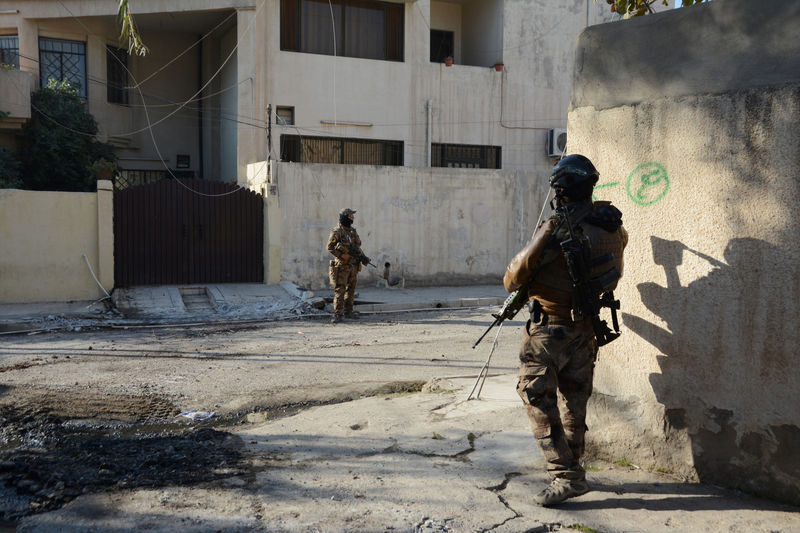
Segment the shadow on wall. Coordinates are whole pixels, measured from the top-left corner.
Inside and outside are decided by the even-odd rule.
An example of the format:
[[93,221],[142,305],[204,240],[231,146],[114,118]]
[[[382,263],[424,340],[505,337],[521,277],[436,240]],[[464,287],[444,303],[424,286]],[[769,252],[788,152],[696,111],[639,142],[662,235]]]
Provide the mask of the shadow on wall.
[[[650,380],[658,400],[666,409],[666,433],[686,432],[690,438],[695,467],[701,481],[723,484],[795,504],[800,504],[800,427],[788,424],[768,425],[768,421],[781,417],[780,409],[789,409],[783,417],[794,420],[797,407],[795,346],[796,334],[787,335],[787,327],[798,322],[794,314],[798,292],[796,276],[779,275],[779,267],[792,264],[786,251],[765,241],[752,238],[736,238],[728,241],[723,262],[678,242],[652,236],[653,260],[666,271],[667,287],[650,282],[638,285],[642,303],[666,323],[666,329],[635,316],[623,314],[625,325],[659,350],[660,374],[651,374]],[[693,254],[709,264],[711,269],[707,275],[682,287],[677,267],[683,263],[684,254]],[[759,415],[764,415],[765,423],[758,425]]]

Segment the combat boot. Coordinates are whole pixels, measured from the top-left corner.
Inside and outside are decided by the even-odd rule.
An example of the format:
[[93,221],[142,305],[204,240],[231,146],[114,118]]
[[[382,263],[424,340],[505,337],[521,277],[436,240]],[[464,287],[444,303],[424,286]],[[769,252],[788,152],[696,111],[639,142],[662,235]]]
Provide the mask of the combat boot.
[[330,323],[335,324],[341,322],[343,318],[342,319],[342,315],[336,314],[332,317]]
[[346,312],[344,316],[349,319],[358,320],[360,317],[360,313],[356,311],[349,311],[351,312]]
[[576,497],[585,494],[590,490],[588,484],[585,479],[572,480],[564,478],[553,478],[551,483],[547,487],[534,497],[534,500],[538,505],[546,507],[556,505],[570,498]]

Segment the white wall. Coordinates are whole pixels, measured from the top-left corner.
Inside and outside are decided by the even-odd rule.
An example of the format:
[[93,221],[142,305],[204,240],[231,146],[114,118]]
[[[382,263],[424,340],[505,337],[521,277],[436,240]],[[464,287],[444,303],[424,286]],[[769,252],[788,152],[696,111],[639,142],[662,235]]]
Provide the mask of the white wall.
[[[363,250],[380,267],[388,260],[395,272],[401,272],[409,284],[424,285],[499,282],[509,260],[531,233],[520,228],[533,228],[539,209],[530,206],[541,202],[530,200],[529,175],[512,171],[485,170],[427,169],[418,168],[278,163],[274,172],[280,215],[281,277],[311,288],[326,287],[328,262],[331,257],[325,248],[330,231],[338,222],[338,211],[347,206],[358,211],[355,226],[361,236]],[[370,267],[361,272],[364,283],[375,278],[375,270]]]

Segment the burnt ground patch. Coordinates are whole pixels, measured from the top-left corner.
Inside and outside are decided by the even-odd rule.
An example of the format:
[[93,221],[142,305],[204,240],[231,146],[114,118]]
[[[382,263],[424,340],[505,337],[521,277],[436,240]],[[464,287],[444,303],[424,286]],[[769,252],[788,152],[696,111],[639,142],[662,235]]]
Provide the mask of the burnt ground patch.
[[[67,394],[58,401],[60,395],[51,391],[37,402],[31,397],[21,404],[0,406],[0,523],[12,524],[24,516],[57,509],[83,493],[110,490],[199,484],[233,476],[247,475],[251,470],[240,438],[223,430],[188,422],[176,422],[168,402],[155,398],[109,397],[101,404],[90,394],[83,403],[78,395]],[[111,405],[111,409],[98,409],[99,405]]]

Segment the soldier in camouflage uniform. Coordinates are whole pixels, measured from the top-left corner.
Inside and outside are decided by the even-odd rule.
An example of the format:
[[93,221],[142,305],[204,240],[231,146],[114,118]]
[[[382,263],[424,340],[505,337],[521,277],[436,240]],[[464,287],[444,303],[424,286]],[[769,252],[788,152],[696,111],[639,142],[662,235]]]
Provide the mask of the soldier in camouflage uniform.
[[[590,316],[573,322],[573,285],[559,243],[569,238],[569,234],[555,216],[540,224],[530,241],[511,261],[504,276],[504,286],[511,293],[533,278],[529,294],[534,309],[526,325],[520,355],[521,364],[517,389],[524,403],[535,438],[547,462],[547,468],[552,480],[550,485],[534,497],[535,502],[546,507],[589,492],[584,470],[579,461],[584,451],[586,407],[592,391],[593,372],[598,348]],[[579,155],[570,155],[558,162],[551,171],[550,184],[555,191],[555,202],[560,206],[566,206],[578,238],[584,235],[589,238],[592,260],[613,252],[611,263],[621,274],[623,269],[623,252],[628,240],[627,232],[622,226],[621,213],[608,202],[592,202],[591,193],[600,175],[588,159]],[[592,267],[591,276],[597,276],[597,267]],[[609,269],[609,263],[604,263],[602,269]]]
[[330,322],[336,323],[341,321],[343,316],[354,319],[359,317],[353,312],[354,297],[358,272],[360,272],[362,263],[369,264],[369,260],[360,249],[361,241],[355,229],[352,225],[356,211],[346,207],[339,214],[339,225],[332,229],[326,249],[336,258],[330,261],[329,275],[331,283],[334,287],[334,316]]

